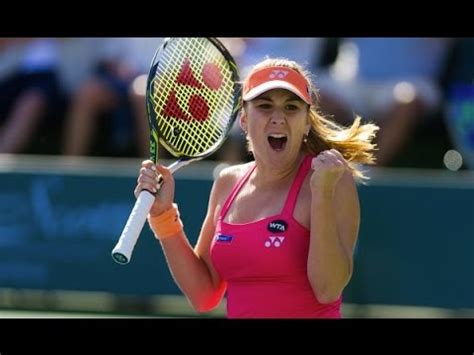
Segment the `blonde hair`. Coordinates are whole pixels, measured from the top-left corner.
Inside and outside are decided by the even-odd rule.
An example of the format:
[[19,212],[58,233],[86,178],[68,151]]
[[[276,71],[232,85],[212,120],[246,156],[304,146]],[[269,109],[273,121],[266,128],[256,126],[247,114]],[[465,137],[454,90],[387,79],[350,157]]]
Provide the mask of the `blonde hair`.
[[379,128],[378,126],[372,123],[361,124],[361,116],[356,116],[353,123],[350,127],[345,127],[333,121],[318,111],[317,103],[318,99],[317,91],[311,80],[311,74],[296,62],[283,58],[267,58],[254,66],[248,75],[246,81],[254,71],[267,67],[280,66],[291,68],[301,74],[308,82],[310,86],[313,100],[313,104],[310,106],[308,115],[311,127],[308,135],[302,145],[302,150],[312,155],[318,155],[322,150],[333,149],[337,149],[350,164],[353,175],[359,178],[365,179],[367,178],[356,164],[375,164],[375,157],[373,152],[376,148],[376,144],[372,142]]

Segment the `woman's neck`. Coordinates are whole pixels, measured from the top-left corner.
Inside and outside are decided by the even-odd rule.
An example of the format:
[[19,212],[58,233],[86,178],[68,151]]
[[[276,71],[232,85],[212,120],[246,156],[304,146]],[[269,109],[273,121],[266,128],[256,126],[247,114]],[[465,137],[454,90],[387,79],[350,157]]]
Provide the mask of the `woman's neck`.
[[304,153],[301,153],[298,158],[293,160],[290,164],[276,168],[275,166],[272,166],[259,161],[257,158],[255,162],[257,166],[253,175],[250,180],[253,185],[258,188],[263,188],[290,181],[292,181],[304,157]]

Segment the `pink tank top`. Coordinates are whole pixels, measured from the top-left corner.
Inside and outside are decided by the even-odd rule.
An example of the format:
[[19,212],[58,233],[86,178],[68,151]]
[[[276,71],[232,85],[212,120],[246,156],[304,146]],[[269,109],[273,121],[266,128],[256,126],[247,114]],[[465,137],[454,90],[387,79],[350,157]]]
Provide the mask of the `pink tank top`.
[[227,283],[227,318],[340,318],[341,297],[333,303],[323,304],[318,302],[307,277],[307,264],[310,236],[310,231],[294,219],[293,213],[299,191],[311,165],[311,156],[306,156],[302,163],[290,189],[281,214],[267,217],[258,221],[242,224],[230,224],[223,221],[233,201],[254,170],[255,163],[235,185],[224,205],[217,223],[215,235],[211,244],[211,259],[216,270]]

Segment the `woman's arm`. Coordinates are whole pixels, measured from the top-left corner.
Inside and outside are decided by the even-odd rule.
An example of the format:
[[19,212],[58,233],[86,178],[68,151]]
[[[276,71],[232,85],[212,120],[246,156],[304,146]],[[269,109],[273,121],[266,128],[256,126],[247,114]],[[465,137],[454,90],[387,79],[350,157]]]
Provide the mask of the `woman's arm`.
[[331,154],[326,154],[322,161],[316,161],[313,166],[315,170],[311,179],[312,200],[311,205],[311,236],[308,260],[308,277],[316,296],[321,303],[329,303],[334,301],[339,297],[351,278],[353,265],[353,253],[359,229],[360,219],[360,209],[357,189],[351,172],[339,152],[331,150]]
[[195,309],[200,312],[205,312],[210,311],[219,305],[226,290],[226,283],[220,278],[212,265],[209,250],[215,231],[214,217],[215,213],[217,196],[219,193],[221,182],[219,178],[215,181],[211,191],[207,213],[195,248],[193,249],[183,231],[177,236],[163,240],[161,243],[166,259],[172,275],[176,283],[181,290]]
[[[220,178],[217,178],[211,191],[207,213],[200,234],[197,245],[195,249],[191,246],[183,230],[181,230],[174,235],[168,236],[160,241],[171,273],[177,285],[195,309],[200,312],[210,311],[219,304],[225,291],[226,285],[218,276],[211,264],[208,251],[213,237],[215,228],[214,219],[217,197],[221,185]],[[172,207],[172,202],[174,198],[174,179],[169,170],[165,167],[159,165],[155,167],[163,177],[163,185],[156,197],[155,202],[150,212],[151,218],[155,218]],[[144,187],[151,191],[155,187],[157,174],[153,169],[152,161],[147,161],[142,164],[142,168],[135,193],[138,194]]]

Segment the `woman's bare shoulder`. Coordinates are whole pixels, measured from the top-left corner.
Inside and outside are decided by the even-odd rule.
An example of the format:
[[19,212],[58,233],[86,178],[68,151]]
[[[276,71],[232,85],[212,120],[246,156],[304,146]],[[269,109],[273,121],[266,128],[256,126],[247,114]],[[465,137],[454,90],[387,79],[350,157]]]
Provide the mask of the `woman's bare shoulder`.
[[247,163],[240,164],[228,166],[222,169],[218,174],[215,183],[217,185],[222,185],[224,186],[231,185],[233,186],[250,168],[253,163],[251,161]]
[[226,167],[219,171],[216,178],[214,182],[214,188],[217,192],[227,194],[242,176],[250,169],[252,162],[247,163],[232,165]]
[[245,163],[243,164],[234,165],[223,168],[217,175],[215,179],[212,191],[211,206],[217,207],[216,213],[214,217],[216,221],[220,207],[222,207],[226,199],[239,179],[243,177],[245,173],[250,168],[252,163]]

